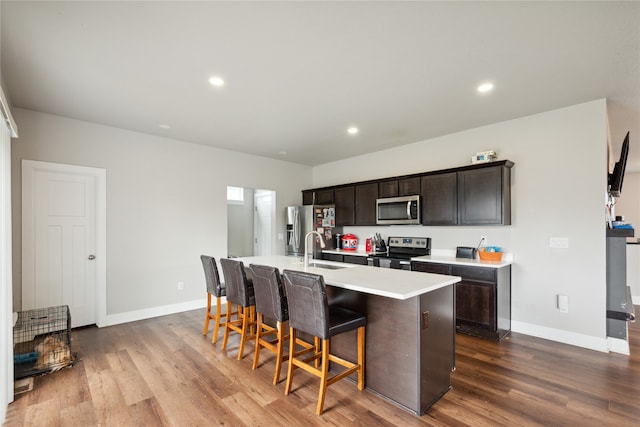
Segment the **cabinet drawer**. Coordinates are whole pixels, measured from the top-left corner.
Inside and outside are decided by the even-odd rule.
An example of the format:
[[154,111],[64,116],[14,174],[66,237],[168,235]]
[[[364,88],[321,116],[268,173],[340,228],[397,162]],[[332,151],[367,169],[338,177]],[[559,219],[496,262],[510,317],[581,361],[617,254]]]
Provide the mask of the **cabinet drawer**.
[[343,255],[339,254],[327,253],[323,253],[322,255],[322,259],[324,260],[340,262],[343,262]]
[[447,275],[451,275],[451,265],[446,264],[434,263],[428,263],[416,261],[411,262],[411,270],[416,271],[430,273]]
[[497,282],[496,275],[497,270],[493,268],[475,267],[460,266],[454,265],[452,268],[452,275],[456,276],[460,276],[464,280],[480,281],[493,283],[495,284]]
[[362,265],[367,265],[367,257],[365,256],[349,255],[344,255],[344,259],[343,262],[348,263]]

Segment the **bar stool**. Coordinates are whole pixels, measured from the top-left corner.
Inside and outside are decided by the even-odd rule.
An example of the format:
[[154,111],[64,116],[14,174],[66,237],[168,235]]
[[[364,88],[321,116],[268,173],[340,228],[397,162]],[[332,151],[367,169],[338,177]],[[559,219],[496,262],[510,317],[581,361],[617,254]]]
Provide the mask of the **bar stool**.
[[[338,306],[329,306],[323,276],[299,271],[284,270],[283,274],[289,309],[290,339],[290,355],[285,393],[289,394],[291,390],[293,371],[298,367],[321,378],[316,414],[321,415],[323,408],[327,387],[339,380],[357,372],[358,384],[358,390],[364,390],[364,361],[366,316]],[[357,364],[330,354],[330,338],[334,335],[357,329]],[[309,357],[301,358],[295,354],[295,346],[297,331],[309,334],[322,340],[322,349]],[[329,378],[329,362],[333,362],[347,369]],[[309,363],[320,359],[320,368]]]
[[[220,261],[225,279],[226,289],[227,308],[222,349],[226,349],[229,332],[234,331],[240,334],[240,345],[237,359],[241,360],[243,356],[245,343],[249,340],[255,339],[255,302],[253,285],[251,280],[247,278],[245,271],[243,262],[238,260],[223,258]],[[232,312],[232,303],[239,306],[237,312]],[[232,314],[236,314],[236,320],[232,320]]]
[[[256,340],[252,370],[258,367],[260,351],[262,347],[272,351],[276,354],[276,366],[273,381],[274,386],[278,383],[283,361],[289,359],[284,354],[284,343],[290,337],[286,332],[288,317],[287,300],[279,271],[274,267],[251,264],[252,277],[254,288],[257,319]],[[277,324],[275,328],[263,322],[263,317],[275,320]]]
[[[226,319],[226,313],[221,313],[221,297],[226,295],[225,285],[220,280],[217,264],[215,258],[201,254],[201,259],[205,275],[205,279],[207,290],[207,306],[203,331],[203,336],[208,333],[210,320],[214,320],[214,331],[212,340],[212,344],[216,343],[219,331],[219,327],[225,325],[221,321],[224,316]],[[216,296],[216,305],[215,314],[211,313],[212,300],[212,296]]]

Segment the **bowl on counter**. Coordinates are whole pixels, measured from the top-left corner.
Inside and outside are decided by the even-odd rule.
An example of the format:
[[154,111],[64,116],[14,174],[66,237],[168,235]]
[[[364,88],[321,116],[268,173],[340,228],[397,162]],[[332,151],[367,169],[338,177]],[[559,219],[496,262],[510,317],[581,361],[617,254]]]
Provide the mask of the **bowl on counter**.
[[480,248],[478,251],[478,255],[480,260],[489,261],[501,261],[503,256],[503,252],[499,248],[492,247],[488,248]]

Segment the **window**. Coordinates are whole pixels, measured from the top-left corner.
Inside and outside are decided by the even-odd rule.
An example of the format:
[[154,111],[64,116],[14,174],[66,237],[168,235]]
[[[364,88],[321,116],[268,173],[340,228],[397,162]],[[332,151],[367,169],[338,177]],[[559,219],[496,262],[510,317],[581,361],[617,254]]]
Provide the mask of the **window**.
[[228,186],[227,189],[227,198],[228,204],[244,204],[244,188],[240,187],[236,187]]

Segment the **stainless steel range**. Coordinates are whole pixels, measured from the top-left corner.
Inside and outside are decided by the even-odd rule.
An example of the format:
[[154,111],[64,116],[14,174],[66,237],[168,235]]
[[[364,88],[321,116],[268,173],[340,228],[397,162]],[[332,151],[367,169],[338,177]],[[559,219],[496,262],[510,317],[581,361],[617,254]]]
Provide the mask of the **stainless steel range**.
[[373,254],[368,256],[367,261],[368,265],[386,268],[411,270],[410,259],[419,256],[430,255],[431,251],[431,238],[425,237],[389,237],[387,243],[387,252],[380,254]]

